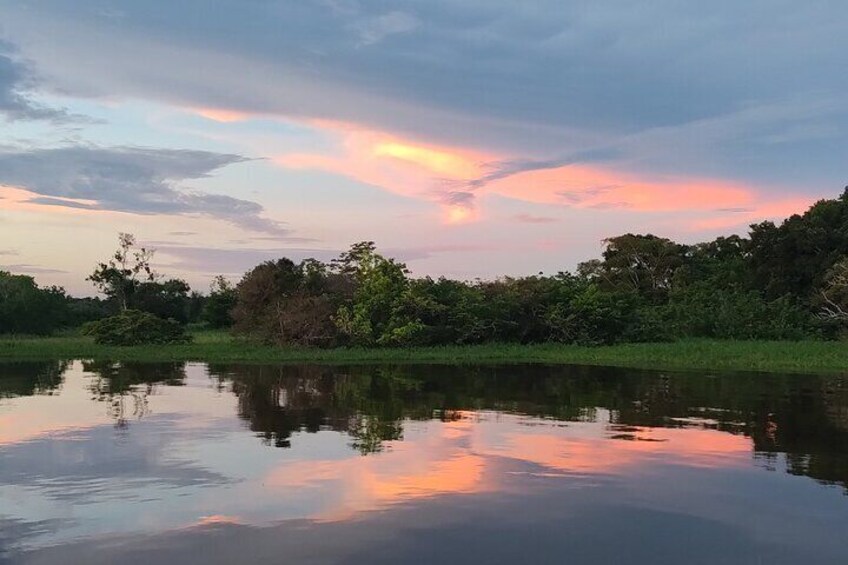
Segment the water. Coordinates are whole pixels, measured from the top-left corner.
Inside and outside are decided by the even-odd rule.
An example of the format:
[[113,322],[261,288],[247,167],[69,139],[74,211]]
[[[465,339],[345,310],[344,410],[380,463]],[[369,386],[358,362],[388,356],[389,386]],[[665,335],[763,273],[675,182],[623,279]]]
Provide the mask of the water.
[[846,564],[848,555],[848,378],[819,376],[678,374],[587,367],[347,367],[73,363],[0,364],[0,563],[282,563],[635,563]]

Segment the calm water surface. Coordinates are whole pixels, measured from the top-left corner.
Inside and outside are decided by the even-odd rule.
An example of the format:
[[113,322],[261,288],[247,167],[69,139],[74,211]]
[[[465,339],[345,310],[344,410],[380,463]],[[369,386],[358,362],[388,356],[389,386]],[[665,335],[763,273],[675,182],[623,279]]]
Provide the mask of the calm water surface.
[[445,563],[847,564],[848,552],[848,378],[819,376],[678,374],[586,367],[347,367],[89,363],[80,361],[0,365],[0,563],[412,563],[437,561]]

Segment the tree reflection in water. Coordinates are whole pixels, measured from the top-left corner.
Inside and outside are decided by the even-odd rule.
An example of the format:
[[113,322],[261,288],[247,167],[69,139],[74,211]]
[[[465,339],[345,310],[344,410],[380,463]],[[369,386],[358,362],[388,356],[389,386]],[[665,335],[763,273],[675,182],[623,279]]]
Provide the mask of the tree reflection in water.
[[36,361],[32,362],[0,363],[0,399],[10,397],[52,394],[61,386],[65,372],[70,362],[66,361]]
[[114,362],[102,361],[83,362],[83,369],[93,375],[89,387],[94,400],[108,403],[110,414],[120,429],[127,426],[131,418],[140,419],[149,413],[149,396],[156,386],[181,386],[185,380],[185,363],[179,362],[163,363]]
[[[751,438],[753,455],[765,468],[778,469],[785,453],[785,471],[848,488],[848,380],[845,376],[669,373],[597,367],[534,366],[353,366],[349,367],[240,365],[211,365],[207,369],[216,386],[237,396],[239,417],[270,446],[290,447],[294,433],[330,430],[350,435],[350,446],[365,455],[380,451],[403,438],[405,420],[456,419],[467,411],[492,410],[566,421],[596,421],[604,415],[611,440],[636,440],[641,427],[704,427]],[[149,411],[149,397],[158,386],[181,386],[186,380],[186,366],[182,362],[165,364],[86,362],[83,369],[91,374],[90,389],[94,400],[108,403],[110,413],[118,426],[125,427],[131,419],[144,417]],[[2,364],[0,398],[52,393],[60,389],[67,362]]]

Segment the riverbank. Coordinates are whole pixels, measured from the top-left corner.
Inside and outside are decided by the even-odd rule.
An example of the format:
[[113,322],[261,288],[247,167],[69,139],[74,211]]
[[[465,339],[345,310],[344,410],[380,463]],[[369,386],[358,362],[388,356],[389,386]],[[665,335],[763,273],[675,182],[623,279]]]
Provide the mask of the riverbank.
[[223,332],[197,332],[193,343],[185,345],[123,347],[97,345],[87,336],[69,336],[38,338],[0,338],[0,361],[51,359],[103,359],[119,361],[194,361],[213,362],[353,364],[362,363],[535,363],[603,365],[642,368],[688,370],[729,370],[803,372],[848,372],[848,344],[841,342],[802,341],[796,342],[689,340],[672,343],[628,344],[600,347],[589,347],[555,344],[525,345],[491,345],[442,347],[367,349],[356,348],[323,350],[311,349],[280,348],[253,343],[234,338]]

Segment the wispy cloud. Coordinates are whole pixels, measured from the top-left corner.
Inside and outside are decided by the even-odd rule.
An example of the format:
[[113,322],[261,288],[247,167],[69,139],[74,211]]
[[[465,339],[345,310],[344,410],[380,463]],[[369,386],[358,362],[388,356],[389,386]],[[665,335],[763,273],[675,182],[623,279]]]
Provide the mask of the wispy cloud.
[[30,67],[19,59],[14,58],[14,50],[10,44],[0,40],[0,113],[7,119],[12,121],[23,120],[45,120],[57,124],[80,123],[89,123],[94,122],[89,117],[72,114],[61,108],[52,108],[35,101],[31,94],[38,86],[37,77]]
[[0,183],[24,189],[36,195],[29,203],[92,210],[104,210],[144,214],[200,215],[222,220],[242,228],[279,237],[287,237],[291,232],[279,222],[263,216],[264,208],[258,203],[225,195],[205,193],[185,186],[187,182],[208,177],[220,168],[247,161],[244,156],[203,151],[130,147],[105,147],[81,145],[47,149],[17,150],[0,150]]
[[6,271],[18,274],[65,274],[67,271],[51,268],[43,267],[38,265],[24,264],[7,264],[5,265],[0,265],[0,271]]
[[512,215],[512,219],[520,223],[533,224],[546,224],[555,223],[559,221],[557,218],[546,216],[539,216],[528,214],[517,214],[513,216]]
[[397,10],[377,15],[365,17],[355,22],[351,27],[358,36],[360,46],[367,46],[375,44],[389,36],[409,32],[415,29],[421,23],[411,14]]

